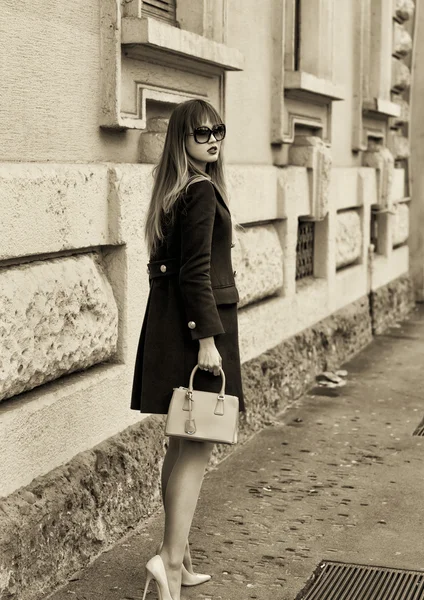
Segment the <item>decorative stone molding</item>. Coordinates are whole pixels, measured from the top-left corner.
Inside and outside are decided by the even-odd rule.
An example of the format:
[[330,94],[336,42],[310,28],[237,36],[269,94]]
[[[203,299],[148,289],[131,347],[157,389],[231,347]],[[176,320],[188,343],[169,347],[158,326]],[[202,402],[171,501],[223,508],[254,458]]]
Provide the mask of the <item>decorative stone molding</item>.
[[380,211],[390,211],[392,208],[392,194],[391,192],[394,168],[394,159],[392,154],[388,148],[383,146],[379,143],[374,141],[370,141],[367,151],[363,153],[363,165],[367,167],[371,167],[375,169],[377,174],[377,206]]
[[126,17],[121,19],[121,44],[131,46],[126,50],[128,56],[137,57],[148,49],[168,52],[176,55],[180,58],[186,58],[201,61],[225,70],[241,70],[243,66],[243,57],[238,50],[230,48],[223,44],[218,43],[186,30],[182,30],[153,18],[144,18]]
[[411,74],[409,69],[406,64],[396,58],[392,58],[392,88],[397,91],[401,92],[409,88],[411,83]]
[[283,252],[277,231],[273,225],[258,225],[260,226],[249,227],[239,234],[238,240],[233,250],[233,266],[236,271],[236,281],[240,296],[240,307],[273,295],[283,287]]
[[414,0],[395,0],[395,10],[394,14],[395,18],[401,22],[409,20],[413,16],[415,8]]
[[402,57],[407,55],[412,49],[412,38],[403,25],[396,22],[394,22],[393,37],[393,53],[397,56]]
[[101,89],[102,97],[100,119],[100,126],[106,128],[145,130],[148,118],[158,115],[149,113],[148,105],[169,105],[168,113],[172,106],[189,98],[205,97],[222,110],[223,86],[223,77],[226,70],[241,70],[243,66],[243,56],[239,51],[195,33],[178,28],[158,19],[142,16],[141,0],[124,3],[122,13],[121,0],[101,0]]
[[295,138],[294,142],[289,151],[289,163],[292,165],[306,167],[308,172],[310,203],[310,211],[309,216],[314,220],[321,220],[325,218],[328,212],[329,200],[329,192],[332,162],[331,150],[320,138],[313,136],[304,136],[300,135]]
[[337,214],[336,252],[336,267],[340,268],[356,262],[360,258],[362,249],[362,232],[360,215],[358,210],[347,210]]
[[[403,22],[412,17],[415,7],[414,0],[396,0],[394,7],[392,75],[392,92],[401,109],[401,113],[398,118],[392,118],[389,123],[390,127],[388,138],[388,146],[394,157],[398,166],[407,161],[410,155],[409,138],[409,90],[411,83],[411,54],[413,42],[410,32],[414,32],[414,24],[408,25],[408,31]],[[405,187],[408,188],[409,181],[405,180]],[[408,189],[406,195],[410,194]]]
[[111,287],[103,270],[98,255],[89,254],[34,262],[0,270],[0,313],[2,317],[2,334],[0,338],[0,400],[11,397],[72,372],[84,369],[111,358],[116,351],[118,331],[118,311]]
[[[280,166],[288,164],[289,145],[293,143],[296,125],[306,126],[315,132],[320,132],[320,136],[328,145],[331,140],[331,107],[333,101],[345,99],[345,91],[343,87],[335,84],[333,80],[333,0],[316,0],[317,8],[311,13],[307,0],[283,0],[274,0],[273,9],[273,62],[274,66],[272,102],[272,129],[271,136],[274,155],[274,164]],[[299,38],[299,26],[302,33]]]
[[311,101],[323,104],[327,104],[335,100],[341,100],[345,99],[345,92],[343,86],[334,84],[332,81],[322,79],[304,71],[288,71],[285,75],[285,85],[286,95],[293,98],[302,99],[306,101]]
[[[409,144],[406,136],[409,119],[409,111],[408,98],[401,95],[409,89],[411,81],[410,70],[403,60],[412,50],[412,38],[402,23],[411,17],[414,11],[414,2],[410,0],[358,0],[355,4],[356,17],[355,46],[357,50],[354,89],[353,149],[365,151],[363,165],[380,164],[377,175],[380,185],[379,205],[383,210],[391,208],[384,199],[385,194],[384,189],[390,178],[391,163],[393,158],[398,162],[409,158]],[[378,144],[387,147],[386,158],[381,154],[379,158],[369,149],[371,139],[371,146],[378,139]]]

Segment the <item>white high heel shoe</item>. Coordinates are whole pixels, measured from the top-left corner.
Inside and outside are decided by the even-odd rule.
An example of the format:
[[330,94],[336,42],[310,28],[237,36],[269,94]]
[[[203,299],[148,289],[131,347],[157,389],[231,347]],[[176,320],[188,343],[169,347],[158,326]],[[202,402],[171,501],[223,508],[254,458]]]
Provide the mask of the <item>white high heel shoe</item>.
[[184,565],[182,565],[182,579],[181,584],[188,587],[191,586],[195,586],[206,582],[211,579],[211,575],[207,574],[191,573],[186,569]]
[[152,579],[154,579],[157,587],[159,600],[173,600],[170,592],[165,568],[162,560],[159,555],[156,555],[148,561],[146,565],[146,582],[142,600],[145,600],[148,588]]
[[[206,574],[202,574],[190,573],[183,564],[182,567],[182,576],[181,585],[188,587],[199,585],[208,581],[211,579],[211,575]],[[158,546],[157,553],[158,555],[161,550],[163,545],[163,542]]]

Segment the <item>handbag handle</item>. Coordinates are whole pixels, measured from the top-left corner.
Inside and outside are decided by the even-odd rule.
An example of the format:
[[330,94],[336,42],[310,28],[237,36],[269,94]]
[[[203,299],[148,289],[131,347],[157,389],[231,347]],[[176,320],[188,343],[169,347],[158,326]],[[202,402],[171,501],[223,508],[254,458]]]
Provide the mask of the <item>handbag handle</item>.
[[[200,365],[195,365],[190,375],[189,384],[186,394],[186,405],[183,406],[183,410],[189,410],[189,418],[185,422],[185,433],[192,436],[196,431],[196,425],[195,420],[193,417],[193,409],[192,405],[193,401],[193,384],[194,376]],[[220,374],[222,379],[222,384],[220,392],[217,397],[217,401],[214,413],[215,415],[224,416],[225,385],[226,381],[225,375],[223,369],[219,367]]]
[[[220,397],[225,397],[225,387],[226,381],[225,374],[222,368],[220,366],[219,368],[220,373],[222,380],[222,385],[219,394]],[[194,376],[199,367],[199,365],[195,365],[191,373],[189,381],[189,385],[188,390],[189,392],[193,392],[193,384]]]

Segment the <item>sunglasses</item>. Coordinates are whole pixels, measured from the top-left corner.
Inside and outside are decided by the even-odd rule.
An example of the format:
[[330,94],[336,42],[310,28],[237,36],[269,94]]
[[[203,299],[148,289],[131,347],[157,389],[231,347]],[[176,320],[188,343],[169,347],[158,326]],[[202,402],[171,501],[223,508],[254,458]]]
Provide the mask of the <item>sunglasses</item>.
[[193,135],[196,143],[203,144],[208,143],[213,133],[216,141],[220,141],[224,139],[226,134],[226,128],[225,124],[218,124],[211,129],[205,126],[198,127],[194,129],[193,133],[189,133],[188,135]]

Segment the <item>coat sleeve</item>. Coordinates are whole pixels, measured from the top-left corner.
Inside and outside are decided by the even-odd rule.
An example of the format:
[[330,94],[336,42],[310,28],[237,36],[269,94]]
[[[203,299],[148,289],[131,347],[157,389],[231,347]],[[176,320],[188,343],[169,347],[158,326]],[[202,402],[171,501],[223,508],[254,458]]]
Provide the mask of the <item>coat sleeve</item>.
[[212,289],[210,277],[211,248],[216,206],[216,199],[212,184],[207,180],[194,183],[189,186],[180,214],[181,238],[181,262],[179,282],[185,308],[187,323],[193,340],[225,333],[218,312]]

